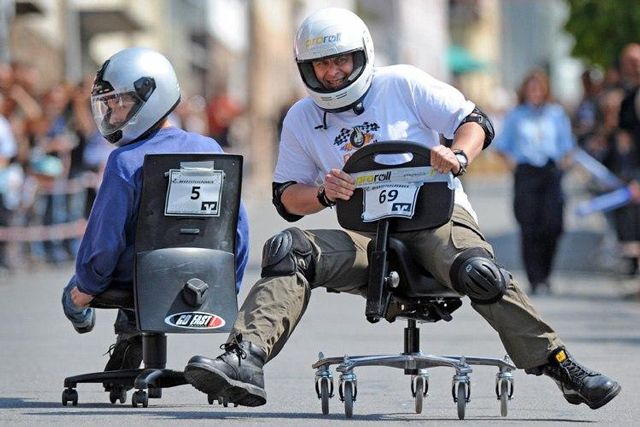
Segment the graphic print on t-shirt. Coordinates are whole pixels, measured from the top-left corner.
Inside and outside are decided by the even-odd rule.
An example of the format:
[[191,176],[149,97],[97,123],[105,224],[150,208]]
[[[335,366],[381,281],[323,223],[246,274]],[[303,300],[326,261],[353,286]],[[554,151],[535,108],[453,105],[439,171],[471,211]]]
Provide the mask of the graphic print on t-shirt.
[[350,129],[342,128],[341,130],[334,140],[334,145],[338,146],[340,151],[345,152],[343,156],[345,160],[356,150],[368,144],[377,141],[374,132],[380,129],[380,126],[376,123],[365,122],[361,125],[357,125]]

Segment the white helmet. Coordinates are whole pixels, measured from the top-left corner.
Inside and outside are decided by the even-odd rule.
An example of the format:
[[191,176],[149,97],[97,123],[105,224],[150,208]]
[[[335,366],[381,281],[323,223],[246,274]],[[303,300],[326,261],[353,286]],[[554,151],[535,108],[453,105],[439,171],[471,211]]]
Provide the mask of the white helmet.
[[180,89],[174,69],[166,57],[153,50],[144,48],[128,48],[116,53],[105,62],[97,73],[92,89],[91,103],[94,119],[101,134],[114,145],[121,146],[136,140],[158,127],[163,119],[176,107],[180,100]]
[[[368,29],[364,22],[355,14],[349,10],[337,8],[326,8],[313,13],[304,20],[297,32],[294,45],[294,55],[303,81],[310,96],[319,107],[328,112],[339,112],[354,108],[367,92],[371,84],[373,74],[374,52],[373,43]],[[317,78],[313,70],[312,61],[343,54],[353,52],[354,70],[347,79],[347,84],[338,90],[325,88]]]

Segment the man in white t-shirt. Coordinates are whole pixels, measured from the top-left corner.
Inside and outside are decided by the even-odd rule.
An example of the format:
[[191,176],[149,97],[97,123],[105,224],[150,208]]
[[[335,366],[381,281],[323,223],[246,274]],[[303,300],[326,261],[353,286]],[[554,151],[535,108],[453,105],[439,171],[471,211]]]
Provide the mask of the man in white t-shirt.
[[[354,179],[342,170],[346,160],[359,148],[379,141],[402,140],[422,143],[431,150],[431,166],[439,172],[461,176],[472,161],[493,139],[493,130],[489,119],[456,89],[411,66],[403,65],[373,68],[374,50],[368,28],[355,14],[343,9],[328,8],[312,14],[302,23],[295,40],[296,61],[309,95],[292,106],[284,120],[273,186],[273,201],[280,215],[290,222],[333,206],[338,199],[347,200],[354,194]],[[368,275],[367,247],[370,238],[347,230],[302,230],[290,227],[268,240],[264,246],[261,278],[253,287],[239,312],[224,353],[215,359],[195,355],[185,367],[185,376],[193,386],[210,395],[226,397],[230,402],[247,406],[259,406],[266,402],[262,366],[278,354],[302,317],[313,289],[319,287],[357,294],[366,294]],[[498,333],[515,366],[534,374],[551,375],[571,404],[585,403],[595,410],[607,403],[620,392],[619,384],[603,375],[584,368],[570,356],[553,330],[542,321],[511,275],[496,265],[493,250],[478,228],[476,216],[459,181],[455,178],[455,204],[451,220],[441,227],[412,233],[406,244],[416,259],[442,283],[469,297],[473,307]],[[440,135],[453,140],[451,148],[440,144]]]

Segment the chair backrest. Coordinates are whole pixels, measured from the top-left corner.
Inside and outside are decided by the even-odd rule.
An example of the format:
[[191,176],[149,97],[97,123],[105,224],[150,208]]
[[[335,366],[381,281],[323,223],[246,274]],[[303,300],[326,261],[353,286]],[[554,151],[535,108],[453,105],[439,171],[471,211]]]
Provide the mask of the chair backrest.
[[[454,186],[452,173],[440,174],[430,167],[430,150],[423,145],[405,141],[387,141],[373,143],[358,150],[347,161],[343,169],[356,179],[356,190],[349,201],[338,200],[336,207],[338,221],[343,228],[360,232],[375,233],[374,245],[369,254],[369,273],[365,314],[369,322],[376,322],[385,317],[392,297],[401,298],[457,298],[458,294],[439,283],[425,270],[416,264],[400,242],[389,244],[391,235],[401,238],[399,233],[433,228],[443,225],[451,218],[454,199]],[[389,261],[393,261],[391,268],[398,271],[400,279],[395,288],[389,285],[391,281]]]
[[[430,150],[424,146],[413,142],[401,141],[382,141],[365,146],[354,153],[347,161],[343,170],[352,175],[358,174],[356,179],[358,187],[349,201],[338,200],[336,207],[338,222],[344,228],[355,231],[376,232],[376,221],[367,221],[362,214],[367,202],[379,200],[388,193],[375,193],[376,188],[394,180],[394,171],[398,172],[399,185],[410,182],[414,174],[423,174],[415,179],[428,179],[420,187],[414,198],[414,214],[410,217],[400,217],[393,214],[389,215],[389,232],[404,232],[438,227],[450,219],[453,209],[454,193],[451,175],[436,174],[430,169]],[[374,192],[373,200],[365,199],[365,190]],[[400,210],[408,207],[401,205]],[[384,174],[376,173],[383,170]],[[429,168],[426,172],[424,168]]]
[[237,314],[237,300],[235,286],[235,267],[236,231],[240,206],[242,167],[242,156],[226,154],[150,154],[146,155],[143,167],[143,185],[136,230],[135,253],[135,281],[134,292],[139,330],[150,332],[194,333],[229,331]]

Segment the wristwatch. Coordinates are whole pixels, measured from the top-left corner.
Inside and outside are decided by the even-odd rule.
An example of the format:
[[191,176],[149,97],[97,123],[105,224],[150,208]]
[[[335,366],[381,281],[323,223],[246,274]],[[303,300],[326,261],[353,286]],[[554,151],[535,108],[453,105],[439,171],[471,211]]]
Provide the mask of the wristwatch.
[[455,155],[455,156],[459,163],[459,172],[452,174],[456,177],[463,176],[466,172],[466,171],[468,164],[468,158],[466,154],[463,150],[455,149],[457,150],[452,150]]
[[336,205],[336,201],[331,201],[326,195],[325,189],[324,185],[320,185],[317,192],[317,198],[321,205],[331,208],[331,207]]

